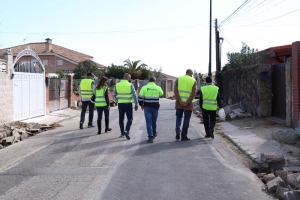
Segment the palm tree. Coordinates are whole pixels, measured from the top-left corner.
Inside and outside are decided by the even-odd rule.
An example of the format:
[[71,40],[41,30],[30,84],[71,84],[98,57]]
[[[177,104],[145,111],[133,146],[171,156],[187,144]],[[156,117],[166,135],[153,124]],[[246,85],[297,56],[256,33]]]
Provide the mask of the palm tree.
[[128,69],[128,73],[131,74],[132,79],[139,79],[142,73],[141,69],[147,69],[148,66],[147,65],[143,63],[139,64],[142,61],[140,60],[135,61],[131,61],[128,59],[124,61],[124,67],[127,67]]

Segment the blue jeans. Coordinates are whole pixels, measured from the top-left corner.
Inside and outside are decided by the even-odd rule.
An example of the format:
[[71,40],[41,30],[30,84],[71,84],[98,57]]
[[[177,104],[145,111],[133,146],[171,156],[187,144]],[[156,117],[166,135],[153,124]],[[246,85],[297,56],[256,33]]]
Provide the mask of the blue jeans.
[[98,116],[97,120],[99,121],[100,120],[101,122],[102,118],[102,114],[104,111],[105,120],[109,120],[109,110],[106,108],[109,106],[105,106],[101,107],[96,107],[98,115]]
[[89,109],[89,118],[88,125],[92,125],[93,123],[94,106],[94,104],[90,101],[82,101],[82,109],[81,113],[80,122],[84,123],[85,119],[85,115],[87,107],[88,105]]
[[183,114],[184,114],[183,126],[182,127],[181,134],[181,138],[187,137],[189,125],[190,120],[192,111],[181,109],[176,109],[176,125],[175,129],[176,133],[178,133],[180,132],[181,122]]
[[126,129],[125,129],[128,133],[129,135],[130,128],[132,124],[133,118],[133,108],[132,103],[118,103],[119,117],[119,124],[120,130],[122,135],[124,135],[124,121],[125,115],[126,113],[127,120]]
[[149,138],[153,138],[153,137],[156,132],[156,124],[158,116],[158,109],[150,107],[144,107],[144,112],[146,123],[147,130],[148,136]]

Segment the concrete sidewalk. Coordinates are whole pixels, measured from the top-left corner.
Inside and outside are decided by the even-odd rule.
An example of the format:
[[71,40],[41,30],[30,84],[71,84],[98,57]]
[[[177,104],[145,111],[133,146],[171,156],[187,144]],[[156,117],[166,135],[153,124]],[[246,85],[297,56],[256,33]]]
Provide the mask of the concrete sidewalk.
[[36,123],[50,125],[55,123],[59,123],[65,120],[67,120],[71,118],[78,117],[78,122],[80,121],[79,117],[81,113],[81,109],[79,110],[72,109],[68,108],[69,109],[60,110],[52,112],[51,113],[47,115],[24,120],[21,122],[29,123],[33,122]]
[[262,164],[260,162],[261,154],[264,153],[281,153],[284,155],[285,159],[297,159],[287,152],[281,150],[279,146],[280,146],[278,141],[272,140],[267,140],[262,138],[258,136],[250,130],[245,128],[245,129],[232,125],[230,122],[223,122],[219,124],[222,130],[229,140],[235,145],[243,152],[252,160],[258,164]]
[[[240,128],[231,124],[230,122],[223,122],[218,124],[224,133],[230,141],[234,144],[250,158],[255,162],[259,164],[261,153],[282,153],[286,158],[293,159],[294,157],[288,153],[280,149],[277,141],[273,140],[266,140],[260,137],[253,133],[249,130]],[[55,123],[59,123],[65,120],[72,118],[77,117],[79,123],[79,117],[82,110],[64,109],[65,110],[54,111],[48,115],[34,118],[21,121],[27,123],[34,122],[36,123],[50,125]],[[117,110],[117,107],[112,108]],[[194,114],[192,117],[196,117]]]

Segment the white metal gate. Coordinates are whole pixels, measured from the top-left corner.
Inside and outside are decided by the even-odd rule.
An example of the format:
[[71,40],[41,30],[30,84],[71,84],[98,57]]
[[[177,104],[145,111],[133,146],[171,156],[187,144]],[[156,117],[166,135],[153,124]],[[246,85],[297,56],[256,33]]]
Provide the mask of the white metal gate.
[[[38,56],[28,47],[26,49],[19,53],[14,62],[13,82],[14,86],[13,85],[14,116],[14,120],[22,120],[44,115],[45,115],[46,111],[46,100],[45,95],[46,97],[45,88],[45,73],[44,68]],[[33,63],[29,62],[17,63],[20,57],[29,55],[34,57],[40,63]]]

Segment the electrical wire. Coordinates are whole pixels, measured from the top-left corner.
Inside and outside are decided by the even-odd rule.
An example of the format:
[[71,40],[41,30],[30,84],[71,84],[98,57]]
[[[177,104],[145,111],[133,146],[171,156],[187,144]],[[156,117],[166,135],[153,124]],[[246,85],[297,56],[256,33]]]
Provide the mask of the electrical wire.
[[293,13],[300,10],[300,8],[297,9],[292,11],[288,13],[281,15],[277,17],[272,18],[267,20],[251,24],[243,25],[242,25],[239,27],[248,26],[252,26],[258,24],[264,23],[270,21],[280,18]]
[[179,29],[192,28],[198,27],[201,25],[207,25],[205,24],[195,24],[197,25],[183,26],[171,27],[161,28],[145,29],[129,30],[125,30],[107,31],[101,31],[83,32],[39,32],[41,33],[33,32],[0,32],[3,34],[17,34],[22,35],[26,34],[35,35],[46,35],[50,34],[57,35],[83,35],[102,34],[112,34],[127,33],[144,32],[163,31],[175,30]]
[[232,17],[240,10],[252,0],[248,1],[250,0],[247,0],[240,6],[231,14],[224,20],[220,23],[220,26],[230,19]]
[[222,34],[223,38],[224,36],[225,41],[227,41],[230,46],[236,51],[237,51],[237,48],[233,45],[229,39],[224,33],[221,29],[219,29]]
[[286,0],[284,0],[280,2],[271,7],[265,8],[267,9],[260,11],[262,12],[257,13],[257,12],[262,9],[261,8],[269,4],[266,4],[263,6],[259,8],[261,9],[253,10],[253,12],[248,12],[248,16],[247,13],[242,14],[244,15],[237,16],[231,22],[226,24],[227,25],[229,25],[233,23],[237,23],[241,21],[249,20],[250,19],[255,15],[256,17],[277,6],[284,2]]
[[134,49],[127,51],[125,51],[109,55],[105,56],[99,56],[102,58],[111,57],[121,55],[128,53],[134,52],[139,50],[143,50],[147,48],[148,48],[161,44],[174,40],[184,37],[188,35],[190,35],[204,28],[197,29],[187,33],[170,39],[163,41],[153,44],[146,46],[138,47]]

